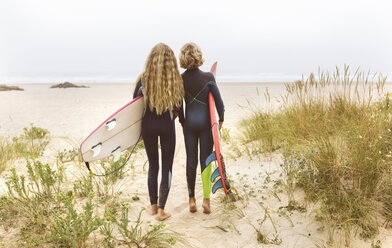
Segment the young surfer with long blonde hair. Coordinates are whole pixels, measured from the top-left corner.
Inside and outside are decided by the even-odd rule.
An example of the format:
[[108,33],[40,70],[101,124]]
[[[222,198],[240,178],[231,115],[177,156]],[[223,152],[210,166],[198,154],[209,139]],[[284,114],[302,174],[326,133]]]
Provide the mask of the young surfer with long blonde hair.
[[[145,68],[138,81],[134,93],[134,98],[143,93],[146,104],[146,109],[142,121],[142,134],[149,164],[148,177],[148,188],[151,206],[152,206],[152,214],[158,214],[156,218],[161,221],[170,217],[171,215],[163,210],[164,209],[169,193],[172,175],[172,168],[176,142],[173,110],[179,109],[182,104],[184,93],[184,87],[182,79],[178,69],[176,58],[171,48],[162,42],[153,47],[145,63]],[[159,166],[158,143],[158,138],[160,138],[162,165],[161,181],[159,189],[159,198],[158,195],[158,176]]]

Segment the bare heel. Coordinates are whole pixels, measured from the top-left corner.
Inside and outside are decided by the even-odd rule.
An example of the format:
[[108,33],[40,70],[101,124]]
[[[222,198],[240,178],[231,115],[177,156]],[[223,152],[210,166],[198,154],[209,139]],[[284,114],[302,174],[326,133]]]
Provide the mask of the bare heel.
[[152,206],[151,204],[151,215],[156,215],[158,212],[158,205],[157,204],[153,204]]
[[190,197],[189,200],[189,208],[190,212],[195,213],[197,210],[195,197]]
[[212,213],[211,212],[210,204],[210,200],[209,198],[205,198],[204,197],[202,206],[203,208],[203,213],[208,214]]

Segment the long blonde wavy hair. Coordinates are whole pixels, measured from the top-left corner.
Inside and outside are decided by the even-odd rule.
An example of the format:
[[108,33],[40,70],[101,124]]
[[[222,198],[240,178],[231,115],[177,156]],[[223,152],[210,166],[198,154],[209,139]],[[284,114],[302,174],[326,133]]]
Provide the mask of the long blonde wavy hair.
[[153,47],[146,61],[144,71],[141,76],[144,95],[151,111],[155,110],[155,112],[159,115],[168,110],[181,106],[184,95],[184,87],[182,78],[179,71],[175,55],[170,47],[162,42]]

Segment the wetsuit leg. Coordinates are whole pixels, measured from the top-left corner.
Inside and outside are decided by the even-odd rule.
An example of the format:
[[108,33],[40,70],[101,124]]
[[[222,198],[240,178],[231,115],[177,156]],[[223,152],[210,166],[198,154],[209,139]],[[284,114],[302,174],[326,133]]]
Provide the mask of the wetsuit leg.
[[211,130],[210,128],[206,129],[205,129],[200,132],[200,153],[201,171],[203,171],[204,170],[206,166],[205,162],[207,158],[212,152],[212,146],[213,144]]
[[198,133],[193,131],[193,130],[185,125],[184,130],[184,136],[186,151],[187,158],[186,163],[186,173],[188,189],[189,197],[194,197],[195,195],[195,186],[196,172],[198,160]]
[[161,182],[159,190],[159,208],[164,209],[168,196],[171,184],[173,159],[175,151],[175,144],[176,140],[175,135],[175,129],[174,122],[170,121],[171,127],[168,127],[164,134],[160,135],[161,152],[162,156],[162,175]]
[[203,197],[206,198],[210,198],[211,186],[211,174],[212,170],[211,165],[206,165],[205,161],[206,161],[207,157],[212,153],[212,137],[211,130],[208,126],[208,128],[201,131],[200,134],[200,156],[201,172],[203,187]]
[[148,188],[150,199],[150,201],[151,205],[156,204],[157,204],[158,196],[158,178],[159,166],[158,143],[158,136],[153,134],[148,134],[148,132],[143,132],[143,138],[146,151],[149,163],[148,178]]

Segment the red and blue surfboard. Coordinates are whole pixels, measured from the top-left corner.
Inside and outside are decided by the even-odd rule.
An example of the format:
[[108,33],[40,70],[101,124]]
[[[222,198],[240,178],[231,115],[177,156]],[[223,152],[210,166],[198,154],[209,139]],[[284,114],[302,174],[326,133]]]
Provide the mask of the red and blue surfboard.
[[[215,107],[215,103],[214,98],[211,92],[209,94],[209,108],[210,112],[211,128],[214,146],[214,151],[207,157],[206,162],[207,167],[211,162],[216,161],[218,166],[214,171],[211,176],[211,180],[212,184],[217,178],[219,178],[215,183],[212,188],[212,192],[215,193],[218,189],[222,188],[224,191],[227,198],[232,192],[229,183],[227,179],[225,165],[221,152],[220,145],[220,138],[219,125],[218,121],[216,117]],[[216,77],[217,62],[215,62],[211,68],[210,72]]]

